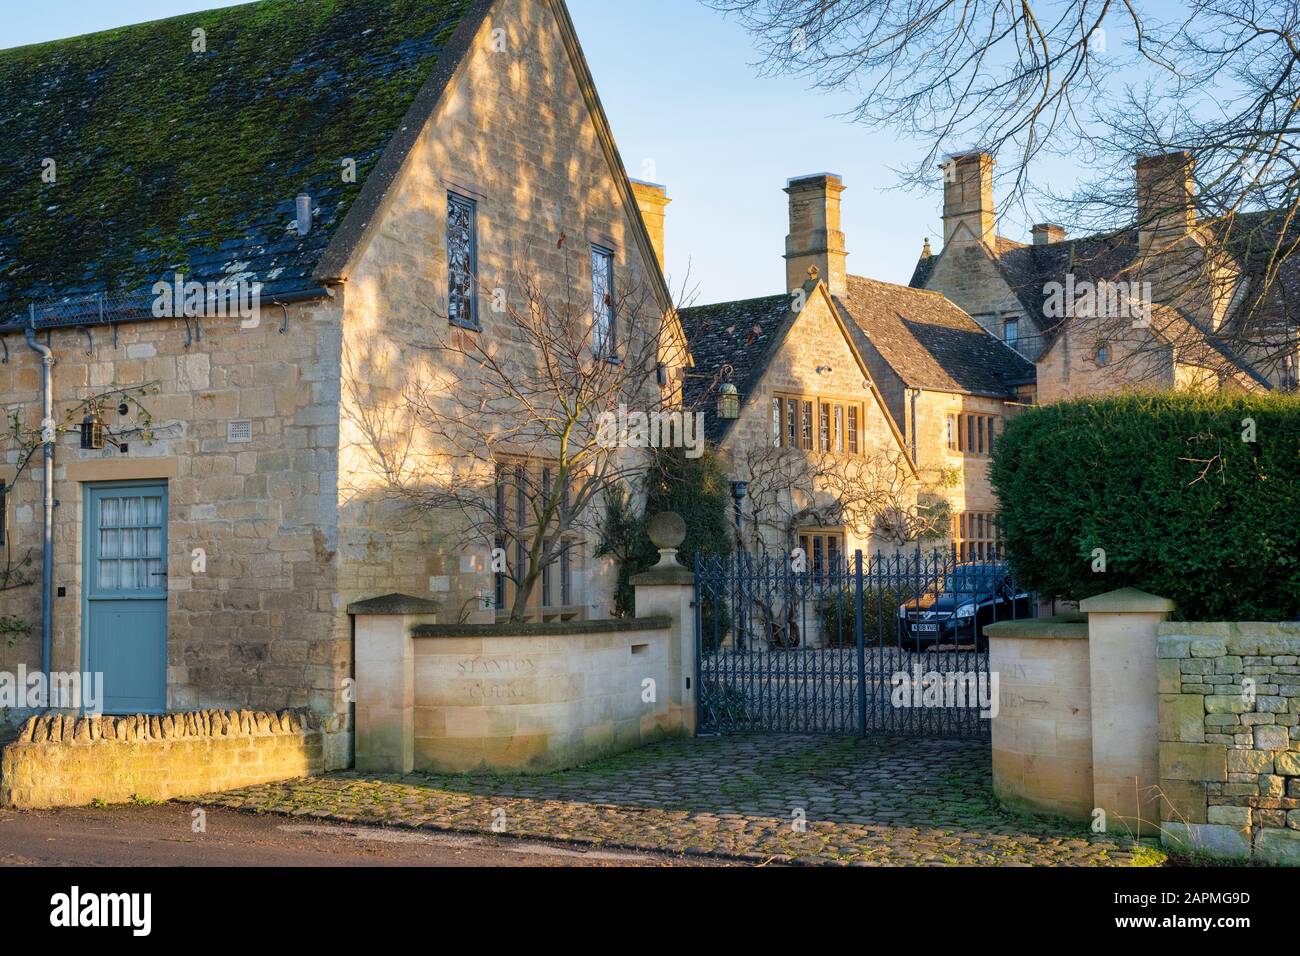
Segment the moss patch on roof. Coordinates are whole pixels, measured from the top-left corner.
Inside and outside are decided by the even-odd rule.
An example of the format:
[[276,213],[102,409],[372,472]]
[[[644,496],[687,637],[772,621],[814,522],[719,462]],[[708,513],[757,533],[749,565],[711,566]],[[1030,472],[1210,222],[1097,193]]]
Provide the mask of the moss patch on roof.
[[[6,161],[0,165],[0,319],[15,317],[32,301],[145,288],[176,270],[202,282],[233,275],[265,283],[265,294],[311,286],[311,271],[473,0],[263,0],[257,3],[198,13],[56,42],[0,51],[0,136]],[[316,221],[306,238],[293,231],[295,196],[311,195]],[[54,183],[43,181],[46,158],[56,162]],[[355,182],[344,181],[344,161],[356,161]],[[196,51],[195,30],[202,30],[205,50]]]

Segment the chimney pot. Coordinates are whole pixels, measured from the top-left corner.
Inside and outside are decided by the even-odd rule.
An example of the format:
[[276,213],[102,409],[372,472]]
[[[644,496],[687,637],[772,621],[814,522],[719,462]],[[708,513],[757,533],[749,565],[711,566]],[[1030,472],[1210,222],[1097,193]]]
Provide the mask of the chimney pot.
[[296,196],[295,204],[296,214],[296,232],[301,237],[305,237],[310,233],[313,223],[312,197],[304,193]]
[[840,228],[840,195],[845,188],[839,175],[831,173],[819,173],[788,179],[785,191],[789,197],[789,233],[786,239],[786,287],[790,290],[800,288],[810,275],[810,269],[815,268],[833,295],[847,294],[847,257],[844,235]]
[[982,243],[990,249],[996,249],[996,222],[992,183],[992,170],[995,162],[991,154],[979,150],[950,156],[940,167],[944,172],[944,246]]
[[1193,172],[1195,161],[1189,152],[1180,151],[1152,156],[1140,157],[1135,166],[1138,214],[1139,250],[1145,252],[1150,250],[1153,244],[1167,245],[1190,233],[1196,222],[1194,199],[1195,191]]
[[672,201],[666,197],[666,186],[637,180],[631,180],[633,193],[651,241],[661,272],[664,267],[665,259],[665,208]]
[[1064,241],[1065,237],[1065,230],[1061,225],[1043,223],[1033,225],[1031,229],[1033,240],[1033,245],[1037,246]]

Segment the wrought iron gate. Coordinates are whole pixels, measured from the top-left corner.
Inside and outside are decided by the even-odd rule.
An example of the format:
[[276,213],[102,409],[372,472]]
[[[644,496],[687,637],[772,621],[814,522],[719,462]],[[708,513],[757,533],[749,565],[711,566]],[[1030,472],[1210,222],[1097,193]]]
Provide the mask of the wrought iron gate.
[[994,621],[1036,615],[1037,599],[1018,588],[1008,566],[994,558],[961,563],[953,550],[865,558],[860,551],[848,558],[833,554],[740,555],[730,560],[696,558],[695,608],[697,641],[697,731],[702,734],[766,732],[951,736],[981,736],[989,733],[988,709],[996,693],[996,676],[990,676],[984,626]]

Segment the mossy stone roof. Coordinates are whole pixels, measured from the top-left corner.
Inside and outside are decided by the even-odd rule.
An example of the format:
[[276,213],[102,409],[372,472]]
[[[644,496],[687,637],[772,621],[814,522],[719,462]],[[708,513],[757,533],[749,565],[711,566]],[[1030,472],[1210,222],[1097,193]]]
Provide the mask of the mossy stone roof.
[[[178,271],[203,282],[235,277],[263,283],[265,297],[315,288],[312,271],[461,21],[475,5],[474,0],[264,0],[0,53],[0,322],[22,317],[29,305],[101,293],[146,293],[153,283]],[[315,225],[305,238],[293,229],[297,194],[312,196]],[[46,158],[55,160],[56,183],[41,179]],[[356,160],[356,182],[344,181],[344,160]],[[194,52],[196,28],[205,31],[206,52]]]
[[[736,385],[742,407],[760,383],[780,331],[791,318],[792,297],[786,293],[764,297],[685,308],[679,311],[679,317],[695,366],[693,375],[685,381],[684,396],[686,407],[704,412],[706,439],[716,443],[724,440],[734,421],[718,418],[716,395],[722,380]],[[732,371],[729,379],[722,374],[728,366]]]

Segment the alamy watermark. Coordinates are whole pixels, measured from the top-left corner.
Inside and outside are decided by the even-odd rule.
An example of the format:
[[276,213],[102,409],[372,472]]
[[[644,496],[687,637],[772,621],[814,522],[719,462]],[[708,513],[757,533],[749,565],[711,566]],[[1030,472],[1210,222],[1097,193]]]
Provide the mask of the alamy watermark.
[[160,281],[154,284],[151,291],[154,296],[152,315],[157,318],[214,318],[239,317],[243,328],[255,328],[260,322],[260,312],[262,284],[242,279],[201,282],[193,280],[187,281],[184,273],[176,273],[171,281]]
[[48,676],[40,670],[29,673],[24,664],[19,664],[16,672],[0,671],[0,708],[61,709],[77,709],[91,715],[101,715],[104,697],[102,672],[71,672],[53,671]]
[[992,672],[983,676],[976,672],[924,671],[920,665],[914,665],[910,673],[905,671],[894,672],[891,678],[891,704],[896,708],[942,708],[979,709],[980,718],[989,719],[998,715],[998,673]]
[[50,899],[51,910],[49,920],[51,926],[57,928],[129,928],[136,937],[149,936],[151,931],[152,894],[147,892],[82,892],[79,886],[73,885],[67,893],[55,893]]
[[1077,281],[1072,273],[1066,273],[1065,282],[1049,282],[1044,285],[1043,314],[1049,318],[1097,317],[1106,318],[1130,318],[1134,328],[1149,326],[1151,321],[1151,282]]
[[642,412],[628,410],[627,404],[620,404],[617,411],[606,411],[598,417],[596,441],[601,448],[654,448],[658,449],[683,448],[687,458],[699,458],[704,452],[704,415],[699,412],[665,411]]

